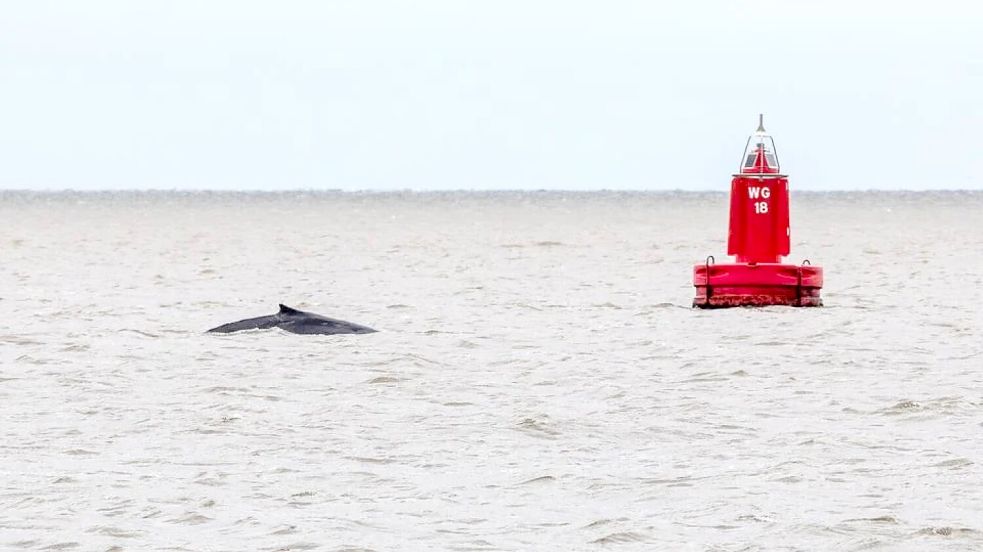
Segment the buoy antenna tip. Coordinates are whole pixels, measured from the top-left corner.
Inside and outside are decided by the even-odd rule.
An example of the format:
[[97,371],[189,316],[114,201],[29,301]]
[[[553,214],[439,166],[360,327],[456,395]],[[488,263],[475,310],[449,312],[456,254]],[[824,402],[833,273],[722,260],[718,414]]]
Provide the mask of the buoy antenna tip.
[[766,133],[765,129],[763,125],[763,114],[759,114],[759,125],[757,129],[757,132],[762,133]]

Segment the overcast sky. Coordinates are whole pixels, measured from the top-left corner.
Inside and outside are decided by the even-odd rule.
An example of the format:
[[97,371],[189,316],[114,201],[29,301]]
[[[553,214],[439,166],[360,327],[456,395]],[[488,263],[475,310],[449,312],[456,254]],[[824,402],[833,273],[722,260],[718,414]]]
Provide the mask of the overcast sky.
[[0,188],[75,189],[576,189],[725,189],[762,111],[793,189],[983,188],[983,16],[977,2],[923,2],[655,1],[416,0],[412,1],[0,1]]

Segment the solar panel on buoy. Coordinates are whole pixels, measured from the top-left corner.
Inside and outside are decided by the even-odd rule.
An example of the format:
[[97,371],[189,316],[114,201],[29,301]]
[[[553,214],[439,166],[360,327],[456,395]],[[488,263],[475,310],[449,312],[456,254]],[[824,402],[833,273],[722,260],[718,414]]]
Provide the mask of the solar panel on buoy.
[[823,284],[823,269],[806,261],[799,265],[783,264],[781,259],[790,253],[790,228],[788,175],[782,174],[773,138],[763,128],[763,115],[759,115],[759,127],[748,139],[739,171],[733,175],[731,185],[728,254],[735,257],[735,262],[716,264],[712,255],[703,264],[694,266],[693,283],[697,291],[692,306],[703,308],[780,305],[793,306],[822,306],[820,291]]

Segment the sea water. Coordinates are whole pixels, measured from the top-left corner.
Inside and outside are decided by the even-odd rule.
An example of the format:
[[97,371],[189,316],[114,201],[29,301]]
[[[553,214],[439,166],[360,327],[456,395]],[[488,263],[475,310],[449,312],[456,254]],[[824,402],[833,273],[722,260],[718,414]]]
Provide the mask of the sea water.
[[[981,550],[983,542],[983,193],[796,193],[792,195],[792,263],[806,259],[825,268],[824,309],[693,310],[691,270],[708,255],[726,259],[727,197],[717,193],[52,193],[0,192],[0,550],[378,550],[802,550]],[[226,322],[275,312],[279,303],[375,327],[376,335],[300,336],[276,330],[212,336],[203,330]]]

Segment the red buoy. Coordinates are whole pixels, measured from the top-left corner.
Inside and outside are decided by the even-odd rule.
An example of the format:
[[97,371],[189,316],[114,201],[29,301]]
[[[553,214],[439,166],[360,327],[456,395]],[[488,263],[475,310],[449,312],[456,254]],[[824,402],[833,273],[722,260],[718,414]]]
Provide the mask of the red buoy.
[[692,306],[704,308],[780,305],[795,306],[822,306],[820,291],[823,284],[823,269],[806,261],[799,265],[782,264],[781,259],[790,253],[789,194],[787,175],[781,173],[774,142],[763,126],[763,116],[759,116],[759,128],[748,139],[739,172],[733,176],[731,185],[728,254],[736,257],[736,262],[715,264],[711,255],[704,264],[694,266],[693,282],[697,292]]

